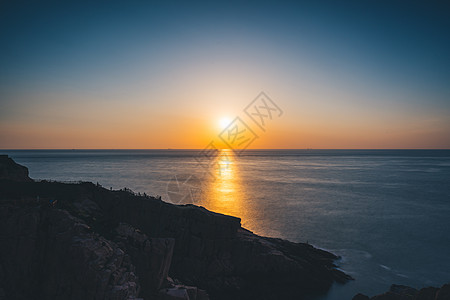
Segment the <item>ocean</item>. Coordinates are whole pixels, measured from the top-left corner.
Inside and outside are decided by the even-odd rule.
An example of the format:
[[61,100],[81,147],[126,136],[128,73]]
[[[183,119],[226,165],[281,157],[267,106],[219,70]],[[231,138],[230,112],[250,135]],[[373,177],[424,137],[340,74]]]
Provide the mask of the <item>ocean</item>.
[[336,264],[356,279],[344,285],[336,284],[321,300],[350,299],[359,292],[372,296],[386,291],[391,284],[404,284],[419,288],[426,286],[439,286],[450,281],[450,150],[249,150],[238,154],[226,149],[216,154],[207,151],[170,150],[0,150],[0,154],[7,154],[17,162],[28,167],[32,179],[65,181],[91,181],[113,189],[129,188],[137,193],[161,196],[163,200],[178,204],[193,203],[221,213],[233,215],[242,218],[242,226],[260,235],[283,238],[298,242],[306,242],[341,256]]

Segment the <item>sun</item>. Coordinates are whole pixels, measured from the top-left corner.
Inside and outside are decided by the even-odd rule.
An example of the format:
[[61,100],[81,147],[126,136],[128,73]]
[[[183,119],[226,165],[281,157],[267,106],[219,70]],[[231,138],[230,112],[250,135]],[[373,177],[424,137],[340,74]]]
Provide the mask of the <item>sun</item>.
[[219,119],[219,126],[221,129],[225,129],[227,126],[231,124],[232,120],[233,119],[226,117],[222,117],[224,118]]

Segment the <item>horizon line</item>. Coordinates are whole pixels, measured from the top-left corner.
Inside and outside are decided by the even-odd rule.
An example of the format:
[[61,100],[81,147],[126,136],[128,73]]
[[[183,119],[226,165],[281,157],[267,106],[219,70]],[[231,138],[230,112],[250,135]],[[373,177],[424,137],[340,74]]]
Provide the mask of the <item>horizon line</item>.
[[[206,149],[204,148],[14,148],[5,149],[0,149],[0,151],[11,151],[34,150],[65,150],[69,151],[88,150],[167,150],[196,150],[201,151]],[[241,151],[264,150],[450,150],[450,148],[256,148],[252,149],[235,149]],[[229,148],[220,148],[219,150],[234,150]]]

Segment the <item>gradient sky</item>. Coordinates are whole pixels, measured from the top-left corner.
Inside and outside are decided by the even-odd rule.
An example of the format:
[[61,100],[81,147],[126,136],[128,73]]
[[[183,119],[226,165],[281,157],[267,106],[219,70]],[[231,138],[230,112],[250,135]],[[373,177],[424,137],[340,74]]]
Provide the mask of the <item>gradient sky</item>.
[[243,109],[263,90],[284,110],[283,116],[273,121],[265,132],[256,132],[260,137],[250,148],[450,148],[450,5],[443,2],[414,4],[408,0],[399,5],[388,1],[316,2],[309,4],[275,1],[193,3],[186,1],[111,1],[86,3],[59,1],[47,5],[42,2],[2,1],[0,7],[0,148],[204,148],[221,130],[218,124],[221,119],[243,115]]

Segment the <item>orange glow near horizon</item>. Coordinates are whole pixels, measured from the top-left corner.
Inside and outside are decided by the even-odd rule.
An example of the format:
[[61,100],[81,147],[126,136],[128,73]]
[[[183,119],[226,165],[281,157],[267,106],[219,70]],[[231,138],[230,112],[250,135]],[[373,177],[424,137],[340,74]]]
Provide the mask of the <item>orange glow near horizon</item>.
[[[111,124],[105,128],[98,128],[94,125],[84,124],[77,126],[53,126],[33,123],[9,124],[0,127],[0,149],[168,149],[203,149],[211,140],[216,138],[221,131],[219,126],[213,124],[209,126],[204,122],[191,120],[172,122],[168,119],[155,122],[130,120],[123,126],[118,126]],[[403,126],[395,128],[381,124],[378,128],[374,126],[353,126],[348,123],[333,124],[330,120],[322,125],[312,124],[301,126],[287,126],[283,124],[278,124],[264,133],[254,142],[247,149],[302,149],[306,148],[325,149],[356,149],[439,148],[446,149],[450,148],[450,140],[446,134],[447,128],[425,126],[421,128],[419,124],[410,128]],[[228,149],[226,145],[218,144],[218,149]]]
[[[223,92],[216,96],[214,91],[198,93],[199,97],[190,97],[186,103],[175,100],[155,106],[145,101],[132,105],[118,101],[110,103],[106,101],[96,101],[88,97],[83,101],[74,101],[75,94],[63,104],[57,100],[68,95],[59,95],[37,94],[33,96],[43,100],[41,105],[23,105],[20,117],[7,117],[0,119],[0,149],[196,149],[204,149],[212,139],[216,139],[222,130],[239,115],[259,137],[247,149],[343,149],[450,148],[450,127],[447,116],[442,113],[426,114],[420,111],[404,112],[402,116],[395,113],[398,108],[393,107],[391,112],[386,112],[386,107],[380,107],[369,110],[365,108],[354,108],[349,112],[344,104],[340,106],[328,101],[327,106],[322,103],[305,101],[304,105],[298,105],[289,97],[281,95],[273,98],[285,112],[283,116],[273,121],[264,133],[243,113],[243,109],[255,96],[254,91]],[[218,143],[216,147],[224,149],[229,148],[224,144]],[[167,94],[154,97],[176,97]]]

